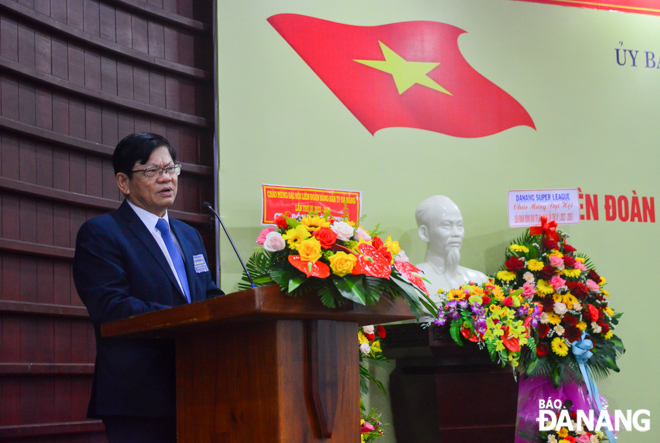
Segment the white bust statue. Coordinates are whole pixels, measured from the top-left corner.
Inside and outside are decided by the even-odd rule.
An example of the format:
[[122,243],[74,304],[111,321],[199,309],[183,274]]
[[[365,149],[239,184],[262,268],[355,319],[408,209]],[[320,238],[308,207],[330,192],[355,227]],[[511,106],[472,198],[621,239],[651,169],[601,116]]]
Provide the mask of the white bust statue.
[[437,195],[428,198],[419,204],[415,213],[419,237],[428,244],[424,262],[417,265],[431,283],[425,283],[433,301],[438,302],[437,291],[441,288],[446,291],[460,286],[469,282],[480,284],[487,280],[487,276],[482,272],[466,268],[459,265],[460,257],[460,250],[464,236],[463,218],[459,209],[455,203],[446,196]]

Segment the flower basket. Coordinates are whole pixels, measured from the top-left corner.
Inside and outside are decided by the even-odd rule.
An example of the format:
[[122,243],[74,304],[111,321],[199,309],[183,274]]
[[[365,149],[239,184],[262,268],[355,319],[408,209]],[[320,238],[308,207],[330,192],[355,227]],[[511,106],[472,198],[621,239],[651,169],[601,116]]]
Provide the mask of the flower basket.
[[[496,277],[496,283],[512,291],[520,291],[525,298],[544,307],[540,323],[534,334],[536,349],[529,349],[523,352],[520,359],[520,371],[527,377],[539,376],[550,378],[556,388],[565,383],[585,383],[579,362],[581,356],[587,357],[585,363],[597,378],[606,377],[610,371],[620,371],[615,361],[625,350],[622,341],[613,333],[622,314],[614,312],[609,306],[609,294],[604,288],[606,280],[597,273],[594,265],[586,255],[577,252],[567,241],[568,236],[557,230],[553,224],[544,221],[543,226],[530,229],[512,243],[506,252],[505,261]],[[589,351],[587,345],[593,346]]]
[[[537,421],[540,400],[546,396],[571,405],[582,411],[592,410],[599,414],[604,408],[595,381],[608,375],[610,371],[619,371],[616,361],[625,351],[622,341],[613,333],[622,314],[615,314],[608,302],[609,293],[605,290],[606,280],[597,273],[594,265],[586,255],[579,253],[567,242],[568,236],[556,229],[556,223],[541,217],[541,226],[532,227],[510,245],[506,252],[505,261],[496,277],[496,283],[511,291],[520,291],[525,298],[544,307],[539,323],[531,338],[537,345],[522,351],[519,368],[525,379],[521,381],[519,404],[519,435],[527,441],[545,442],[559,439],[574,441],[599,443],[604,434],[579,434],[567,429],[541,433]],[[615,436],[607,430],[608,440],[613,441]]]
[[[251,257],[246,265],[256,286],[277,283],[286,294],[294,297],[306,293],[316,293],[327,308],[339,308],[348,301],[364,305],[374,305],[383,296],[393,299],[403,298],[418,317],[424,315],[424,310],[433,312],[435,308],[426,291],[420,271],[410,263],[397,242],[388,237],[383,241],[377,228],[370,232],[355,222],[340,220],[327,213],[320,215],[311,213],[299,220],[283,215],[276,219],[277,225],[264,229],[257,240],[260,246]],[[245,273],[238,288],[244,289],[250,287],[249,278]]]

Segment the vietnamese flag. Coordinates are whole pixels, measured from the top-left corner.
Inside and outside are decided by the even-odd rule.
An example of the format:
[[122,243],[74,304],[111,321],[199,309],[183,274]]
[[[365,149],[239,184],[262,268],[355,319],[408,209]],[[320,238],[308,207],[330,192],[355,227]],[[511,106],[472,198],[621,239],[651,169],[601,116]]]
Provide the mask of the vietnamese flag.
[[458,47],[458,38],[464,31],[451,25],[425,21],[405,22],[369,27],[347,25],[295,14],[277,14],[267,20],[372,135],[382,128],[397,127],[417,128],[465,138],[484,137],[517,126],[535,127],[530,115],[514,98],[473,69],[463,57]]

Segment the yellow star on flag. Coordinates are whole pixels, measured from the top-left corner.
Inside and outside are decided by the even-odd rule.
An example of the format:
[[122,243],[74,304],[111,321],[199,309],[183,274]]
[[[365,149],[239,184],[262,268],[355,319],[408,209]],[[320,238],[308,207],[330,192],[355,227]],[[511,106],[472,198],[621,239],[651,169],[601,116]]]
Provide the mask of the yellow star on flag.
[[385,60],[353,60],[355,61],[390,74],[392,75],[398,91],[400,95],[414,85],[419,84],[446,94],[451,95],[451,93],[426,75],[441,63],[407,61],[397,54],[383,43],[379,41],[380,46]]

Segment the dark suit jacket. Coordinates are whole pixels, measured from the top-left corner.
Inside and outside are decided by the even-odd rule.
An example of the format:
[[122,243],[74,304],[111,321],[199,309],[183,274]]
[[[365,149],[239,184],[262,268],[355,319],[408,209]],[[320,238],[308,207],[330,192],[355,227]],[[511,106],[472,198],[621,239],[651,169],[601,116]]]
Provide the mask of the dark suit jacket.
[[[152,235],[125,200],[117,211],[91,219],[84,224],[78,232],[73,269],[74,280],[79,295],[86,306],[95,328],[97,352],[92,392],[88,413],[89,417],[118,416],[140,416],[159,417],[175,415],[175,375],[174,344],[172,340],[101,338],[100,327],[103,323],[140,314],[168,308],[186,303],[167,260]],[[223,293],[212,280],[210,271],[196,273],[192,256],[202,254],[208,263],[200,234],[193,228],[180,221],[170,218],[171,230],[177,238],[183,252],[192,303]]]

